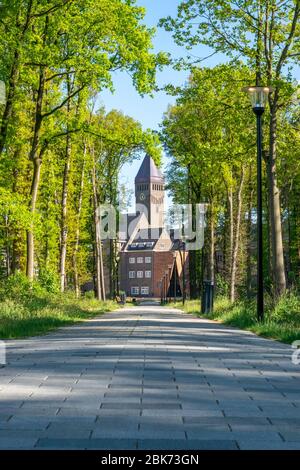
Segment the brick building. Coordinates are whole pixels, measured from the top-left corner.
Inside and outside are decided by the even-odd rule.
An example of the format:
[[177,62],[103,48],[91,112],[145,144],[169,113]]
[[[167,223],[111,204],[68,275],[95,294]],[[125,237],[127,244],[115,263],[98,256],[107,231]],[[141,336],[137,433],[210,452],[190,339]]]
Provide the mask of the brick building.
[[150,156],[146,154],[135,180],[136,214],[127,214],[128,231],[120,252],[120,289],[125,292],[127,296],[135,297],[162,298],[180,296],[189,294],[188,263],[188,255],[185,251],[183,243],[178,240],[174,240],[164,227],[164,205],[165,183],[163,176]]

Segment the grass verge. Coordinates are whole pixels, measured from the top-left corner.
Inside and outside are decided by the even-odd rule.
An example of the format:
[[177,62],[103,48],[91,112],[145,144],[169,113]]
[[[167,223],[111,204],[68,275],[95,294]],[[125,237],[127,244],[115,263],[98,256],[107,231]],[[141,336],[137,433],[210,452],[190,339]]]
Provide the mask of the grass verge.
[[65,294],[54,294],[45,293],[38,295],[33,294],[22,298],[8,298],[0,300],[0,339],[9,339],[22,338],[45,334],[60,327],[77,323],[107,312],[115,310],[118,306],[116,302],[109,301],[103,302],[88,298],[76,299],[73,295]]
[[253,301],[242,301],[231,304],[229,300],[225,297],[219,297],[215,300],[214,313],[207,315],[200,314],[200,301],[194,300],[188,300],[183,308],[182,303],[178,302],[172,305],[183,310],[188,313],[195,315],[201,318],[206,318],[224,323],[224,324],[233,326],[250,331],[267,338],[271,338],[289,344],[296,340],[300,340],[300,297],[292,293],[281,298],[275,306],[267,302],[265,318],[264,322],[258,322],[256,318],[256,303]]

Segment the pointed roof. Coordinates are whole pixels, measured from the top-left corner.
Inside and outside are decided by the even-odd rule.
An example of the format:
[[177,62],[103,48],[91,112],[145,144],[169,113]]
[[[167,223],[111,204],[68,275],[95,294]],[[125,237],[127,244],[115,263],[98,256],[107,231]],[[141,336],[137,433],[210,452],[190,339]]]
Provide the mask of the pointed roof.
[[155,182],[162,183],[164,182],[164,178],[160,170],[158,169],[150,155],[146,154],[146,155],[143,161],[135,179],[135,183],[140,183]]

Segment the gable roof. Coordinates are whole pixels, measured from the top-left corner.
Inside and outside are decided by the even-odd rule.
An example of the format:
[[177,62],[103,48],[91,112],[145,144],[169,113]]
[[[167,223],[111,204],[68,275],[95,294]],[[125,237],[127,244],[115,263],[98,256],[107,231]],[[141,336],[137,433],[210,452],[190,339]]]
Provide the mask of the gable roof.
[[146,155],[143,161],[135,179],[135,183],[142,183],[153,182],[164,183],[164,178],[160,170],[158,169],[150,155],[146,154]]

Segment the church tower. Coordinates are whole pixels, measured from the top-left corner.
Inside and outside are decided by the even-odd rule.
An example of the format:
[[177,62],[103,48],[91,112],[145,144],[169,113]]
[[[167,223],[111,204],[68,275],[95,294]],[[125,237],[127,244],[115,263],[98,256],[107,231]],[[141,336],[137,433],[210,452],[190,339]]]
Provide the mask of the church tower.
[[164,196],[165,184],[163,175],[156,166],[152,158],[147,154],[144,159],[135,180],[135,193],[137,209],[138,212],[144,212],[148,219],[149,224],[153,227],[163,227],[164,223]]

